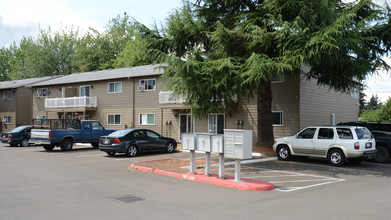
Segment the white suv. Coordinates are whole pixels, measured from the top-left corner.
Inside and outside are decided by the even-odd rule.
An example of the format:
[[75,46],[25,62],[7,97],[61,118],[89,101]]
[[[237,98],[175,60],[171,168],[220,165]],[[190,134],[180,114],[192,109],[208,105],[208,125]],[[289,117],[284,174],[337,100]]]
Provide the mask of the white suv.
[[292,155],[327,158],[330,164],[334,166],[340,166],[344,165],[347,159],[352,163],[359,163],[363,157],[374,156],[376,153],[375,139],[369,130],[365,127],[349,126],[312,126],[304,129],[296,135],[291,137],[277,138],[273,146],[273,150],[277,152],[278,158],[281,160],[289,160]]

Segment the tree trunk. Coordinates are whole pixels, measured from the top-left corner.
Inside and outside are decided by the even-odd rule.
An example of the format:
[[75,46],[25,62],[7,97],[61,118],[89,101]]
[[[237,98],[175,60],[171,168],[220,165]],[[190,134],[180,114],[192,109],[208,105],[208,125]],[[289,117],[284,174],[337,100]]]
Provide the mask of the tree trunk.
[[261,84],[261,87],[257,89],[257,115],[258,120],[257,133],[258,137],[257,138],[256,147],[267,147],[271,148],[274,142],[273,128],[272,117],[272,97],[271,80],[267,81],[263,81]]

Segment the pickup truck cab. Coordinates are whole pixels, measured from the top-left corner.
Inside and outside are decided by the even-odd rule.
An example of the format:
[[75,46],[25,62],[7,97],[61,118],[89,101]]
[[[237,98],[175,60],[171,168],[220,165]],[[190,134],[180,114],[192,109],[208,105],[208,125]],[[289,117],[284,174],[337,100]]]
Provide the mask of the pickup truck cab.
[[68,151],[72,149],[74,143],[90,143],[94,148],[98,148],[99,144],[99,140],[100,136],[107,135],[115,131],[111,129],[105,129],[98,121],[90,120],[82,120],[80,124],[80,128],[78,129],[71,128],[58,130],[56,129],[32,129],[30,136],[30,143],[39,144],[43,145],[45,150],[50,151],[54,149],[54,147],[59,146],[62,151]]
[[293,155],[302,156],[309,156],[314,157],[327,158],[330,164],[334,166],[340,166],[344,165],[346,159],[353,163],[357,163],[361,162],[361,159],[367,157],[376,155],[376,145],[374,137],[368,129],[364,127],[354,126],[312,126],[306,128],[298,133],[297,135],[291,137],[277,138],[275,143],[273,146],[273,150],[277,152],[277,155],[280,160],[289,160]]

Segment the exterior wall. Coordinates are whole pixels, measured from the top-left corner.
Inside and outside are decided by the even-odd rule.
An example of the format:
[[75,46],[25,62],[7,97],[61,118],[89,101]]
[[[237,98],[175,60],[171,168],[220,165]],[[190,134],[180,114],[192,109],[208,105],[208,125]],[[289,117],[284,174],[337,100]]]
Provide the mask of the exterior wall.
[[[0,120],[3,120],[3,117],[6,116],[11,116],[11,124],[7,124],[3,129],[0,129],[1,130],[9,131],[16,127],[16,90],[6,89],[2,90],[0,90]],[[12,99],[8,100],[4,100],[3,97],[3,92],[6,91],[12,91]]]
[[17,89],[16,96],[16,124],[17,126],[24,125],[30,125],[32,117],[31,113],[32,93],[31,89],[29,89],[25,87],[21,87]]
[[302,79],[300,82],[300,129],[313,125],[331,125],[331,114],[335,114],[335,123],[353,121],[358,121],[359,103],[359,99],[351,98],[350,94],[343,93],[333,90],[329,90],[329,87],[322,86],[318,86],[316,80],[307,81]]

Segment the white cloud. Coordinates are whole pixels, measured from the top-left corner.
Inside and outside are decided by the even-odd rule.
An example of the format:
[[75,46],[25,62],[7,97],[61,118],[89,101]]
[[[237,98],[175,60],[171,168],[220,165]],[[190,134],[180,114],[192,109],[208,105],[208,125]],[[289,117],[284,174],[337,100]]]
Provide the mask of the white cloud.
[[[391,95],[391,72],[388,72],[384,70],[380,70],[372,76],[368,76],[366,80],[363,82],[365,83],[367,87],[364,91],[366,95],[366,100],[369,100],[372,95],[377,95],[382,102],[386,102]],[[391,58],[389,57],[384,57],[384,59],[391,67]]]
[[64,27],[69,27],[73,26],[76,28],[80,27],[81,29],[86,30],[90,27],[94,27],[98,26],[98,22],[83,17],[76,14],[67,7],[52,0],[0,0],[0,15],[2,18],[2,24],[6,27],[21,27],[19,28],[36,27],[39,25],[44,29],[50,26],[52,30],[56,31]]

